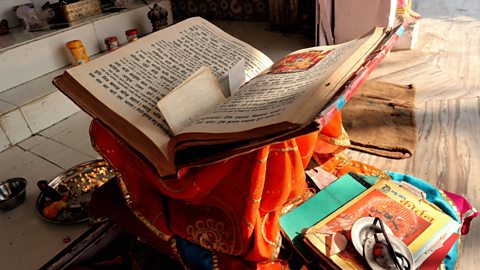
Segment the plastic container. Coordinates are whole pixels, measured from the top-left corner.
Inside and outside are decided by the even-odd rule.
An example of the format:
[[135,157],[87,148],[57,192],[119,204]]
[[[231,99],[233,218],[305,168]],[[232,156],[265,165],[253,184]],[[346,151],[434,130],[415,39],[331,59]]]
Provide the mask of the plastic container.
[[84,46],[83,45],[82,41],[78,40],[73,40],[66,43],[66,47],[69,49],[72,56],[72,65],[76,66],[77,65],[84,64],[89,61],[88,55]]

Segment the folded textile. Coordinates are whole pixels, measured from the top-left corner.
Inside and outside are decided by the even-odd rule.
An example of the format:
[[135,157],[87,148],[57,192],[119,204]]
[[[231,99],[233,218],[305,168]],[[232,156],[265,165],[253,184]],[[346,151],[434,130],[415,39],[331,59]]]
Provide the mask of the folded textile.
[[417,132],[414,107],[415,103],[415,88],[411,85],[402,85],[370,80],[366,80],[359,88],[348,104],[342,109],[343,123],[345,129],[351,140],[351,148],[357,150],[381,156],[398,159],[403,158],[407,158],[413,155],[417,141]]

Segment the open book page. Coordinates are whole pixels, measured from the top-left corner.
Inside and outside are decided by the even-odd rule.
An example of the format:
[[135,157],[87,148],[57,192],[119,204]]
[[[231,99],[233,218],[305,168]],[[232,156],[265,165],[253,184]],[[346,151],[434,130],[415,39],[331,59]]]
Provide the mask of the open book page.
[[173,134],[178,134],[184,128],[203,115],[213,111],[215,107],[225,101],[225,97],[217,78],[208,67],[202,67],[164,97],[157,103],[159,109],[162,115],[168,124]]
[[[371,52],[383,37],[383,31],[379,29],[370,36],[344,44],[332,46],[316,47],[300,50],[286,56],[273,65],[270,69],[253,79],[243,86],[223,104],[217,107],[215,111],[200,118],[190,126],[182,132],[207,132],[214,133],[237,132],[279,123],[286,121],[301,123],[318,112],[318,108],[327,103],[341,84],[347,80],[363,62],[367,56],[366,52]],[[310,105],[308,113],[303,113],[300,120],[296,114],[300,108]],[[314,104],[306,104],[315,94]],[[322,85],[330,79],[334,82],[330,85]]]
[[[68,73],[98,100],[142,132],[167,156],[166,146],[172,134],[156,105],[158,101],[202,66],[209,66],[216,76],[220,77],[227,73],[229,69],[241,60],[245,59],[245,73],[248,81],[273,63],[267,56],[245,43],[227,34],[206,20],[197,17],[186,20],[160,31],[153,33],[86,64],[67,70]],[[120,127],[111,126],[117,133],[122,134]],[[130,138],[125,138],[128,143]]]

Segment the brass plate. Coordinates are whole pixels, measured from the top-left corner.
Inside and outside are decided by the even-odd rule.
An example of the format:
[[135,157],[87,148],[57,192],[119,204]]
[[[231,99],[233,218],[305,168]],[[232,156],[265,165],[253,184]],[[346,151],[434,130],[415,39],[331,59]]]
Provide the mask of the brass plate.
[[62,195],[68,195],[67,208],[60,210],[56,218],[51,219],[43,215],[43,209],[53,202],[41,192],[36,202],[36,209],[42,219],[51,223],[64,224],[74,224],[88,221],[88,214],[87,210],[91,195],[94,190],[113,178],[116,175],[106,161],[102,160],[96,160],[77,165],[52,179],[48,184]]

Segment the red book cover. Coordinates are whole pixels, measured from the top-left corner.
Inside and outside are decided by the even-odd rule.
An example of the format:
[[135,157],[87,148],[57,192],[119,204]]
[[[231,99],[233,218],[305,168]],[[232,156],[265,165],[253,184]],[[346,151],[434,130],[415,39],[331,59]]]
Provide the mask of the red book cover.
[[459,235],[455,233],[450,236],[443,244],[443,246],[433,252],[425,261],[420,267],[419,270],[437,270],[449,251],[450,251],[453,246],[458,239]]

